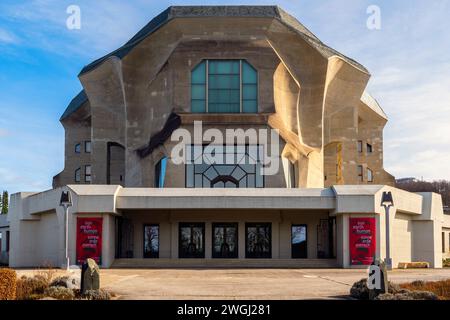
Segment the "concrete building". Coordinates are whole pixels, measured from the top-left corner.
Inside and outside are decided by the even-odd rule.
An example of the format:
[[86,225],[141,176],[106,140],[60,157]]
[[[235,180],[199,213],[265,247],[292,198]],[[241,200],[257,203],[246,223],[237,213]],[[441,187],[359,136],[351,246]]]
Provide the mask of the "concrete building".
[[6,214],[0,214],[0,265],[8,265],[9,261],[10,241],[10,232],[8,219]]
[[[394,262],[427,261],[434,267],[442,266],[441,232],[445,229],[442,202],[438,195],[409,193],[393,188],[396,179],[383,169],[383,130],[388,118],[375,99],[365,91],[370,75],[362,65],[327,46],[297,20],[277,6],[207,6],[201,7],[171,7],[152,20],[122,47],[85,67],[78,76],[84,89],[72,101],[60,119],[65,131],[65,168],[53,180],[53,190],[40,193],[21,193],[11,196],[12,247],[10,259],[11,266],[35,266],[47,261],[60,266],[64,261],[64,213],[59,204],[60,192],[70,189],[73,199],[69,220],[69,252],[72,261],[82,262],[88,256],[94,257],[104,266],[316,266],[360,267],[386,255],[384,210],[380,206],[382,193],[390,191],[394,198],[390,221],[391,256]],[[201,133],[200,139],[181,145],[186,162],[180,163],[173,157],[181,144],[173,136],[181,130],[195,137],[199,121],[204,129],[229,138],[232,129],[232,149]],[[209,146],[214,146],[214,154],[233,158],[231,162],[217,164],[204,162]],[[270,174],[265,162],[268,150],[274,151],[280,165]],[[280,139],[250,134],[277,129]],[[237,159],[245,159],[243,166]]]

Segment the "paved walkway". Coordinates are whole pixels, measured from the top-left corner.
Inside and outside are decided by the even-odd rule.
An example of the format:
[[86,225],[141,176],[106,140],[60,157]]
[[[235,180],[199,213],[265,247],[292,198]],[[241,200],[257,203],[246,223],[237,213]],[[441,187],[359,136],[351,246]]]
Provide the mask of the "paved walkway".
[[[245,299],[249,300],[260,299],[337,299],[348,298],[349,291],[353,283],[367,276],[365,270],[321,269],[308,270],[278,269],[192,269],[106,269],[101,271],[102,287],[110,290],[117,294],[118,299],[136,300],[159,299],[168,299],[172,300],[185,299],[213,299],[222,300]],[[434,270],[395,270],[390,273],[390,281],[398,283],[420,280],[437,280],[450,278],[450,269]]]

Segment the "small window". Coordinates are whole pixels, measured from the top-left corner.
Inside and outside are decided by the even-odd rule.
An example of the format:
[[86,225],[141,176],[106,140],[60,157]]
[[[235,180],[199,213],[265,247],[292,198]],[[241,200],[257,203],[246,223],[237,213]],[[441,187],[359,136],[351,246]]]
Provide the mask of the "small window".
[[357,148],[358,153],[362,153],[363,151],[363,141],[358,141]]
[[360,165],[358,167],[358,175],[359,181],[363,182],[364,181],[363,172],[363,167],[364,166]]
[[155,169],[155,184],[154,182],[155,188],[164,188],[165,177],[167,164],[167,157],[164,157],[156,164]]
[[367,171],[367,178],[368,182],[373,182],[373,172],[372,170],[368,168]]
[[445,250],[445,232],[442,232],[442,253],[443,253],[447,252]]
[[92,181],[91,170],[91,165],[86,165],[85,168],[85,182],[90,182]]
[[10,249],[10,231],[6,231],[6,252],[9,253]]
[[91,153],[91,141],[85,141],[85,152],[87,153]]
[[[288,169],[289,171],[289,179],[288,184],[290,188],[296,188],[297,186],[296,182],[297,172],[297,167],[296,163],[292,163],[291,161],[288,161],[289,165]],[[326,181],[326,176],[325,179]]]
[[80,152],[81,154],[81,143],[80,145],[79,143],[75,145],[75,153],[79,154]]
[[81,183],[81,168],[79,168],[75,170],[75,182],[79,183],[80,181]]
[[373,153],[373,148],[371,144],[367,144],[367,154],[369,154]]

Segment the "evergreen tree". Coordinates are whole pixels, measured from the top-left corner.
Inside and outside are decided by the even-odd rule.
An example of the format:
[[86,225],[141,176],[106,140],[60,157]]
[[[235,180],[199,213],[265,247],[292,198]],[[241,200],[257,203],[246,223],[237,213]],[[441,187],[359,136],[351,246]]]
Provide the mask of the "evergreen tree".
[[0,193],[0,215],[2,211],[2,196]]
[[1,209],[1,214],[7,214],[8,212],[9,202],[8,204],[9,196],[7,191],[3,191],[3,195],[1,201],[2,204]]

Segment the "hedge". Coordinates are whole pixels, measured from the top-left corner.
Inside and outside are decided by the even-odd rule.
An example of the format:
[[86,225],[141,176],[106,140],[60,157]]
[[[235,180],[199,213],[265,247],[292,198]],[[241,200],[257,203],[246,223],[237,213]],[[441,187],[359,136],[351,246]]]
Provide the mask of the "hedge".
[[17,276],[15,271],[11,269],[5,268],[1,269],[0,270],[0,300],[15,300],[16,296],[16,284]]

